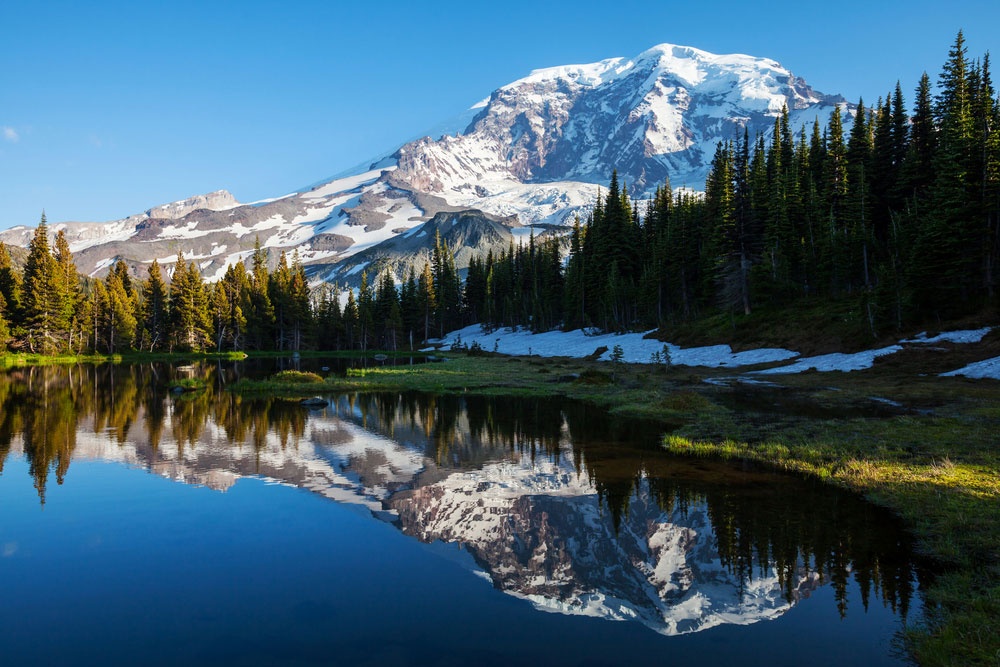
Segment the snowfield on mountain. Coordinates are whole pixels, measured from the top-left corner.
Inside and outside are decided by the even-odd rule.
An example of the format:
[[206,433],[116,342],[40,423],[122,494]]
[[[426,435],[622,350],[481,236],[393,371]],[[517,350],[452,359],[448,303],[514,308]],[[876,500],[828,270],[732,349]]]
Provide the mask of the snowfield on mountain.
[[[401,255],[398,245],[390,253],[375,252],[382,260],[376,268],[393,270],[399,280],[431,245],[435,236],[413,231],[439,214],[475,210],[508,226],[515,239],[557,232],[579,215],[585,218],[614,168],[633,196],[641,199],[669,179],[672,186],[702,190],[717,142],[734,139],[744,131],[770,136],[776,119],[786,105],[793,129],[825,120],[839,107],[849,120],[850,107],[842,97],[819,93],[773,60],[742,55],[716,55],[690,47],[662,44],[631,58],[612,58],[595,63],[544,68],[498,89],[483,101],[435,129],[435,135],[412,141],[357,170],[286,195],[243,205],[223,190],[156,207],[111,223],[50,223],[51,233],[64,230],[80,272],[101,277],[121,259],[141,278],[154,258],[169,270],[179,254],[197,265],[205,280],[218,280],[228,266],[248,257],[258,239],[276,261],[279,252],[297,252],[314,284],[324,281],[358,285],[362,270],[352,256],[387,245],[407,234],[420,241]],[[0,232],[0,242],[25,247],[31,239],[31,228],[17,227]],[[471,244],[456,265],[462,271],[473,254],[488,250]]]

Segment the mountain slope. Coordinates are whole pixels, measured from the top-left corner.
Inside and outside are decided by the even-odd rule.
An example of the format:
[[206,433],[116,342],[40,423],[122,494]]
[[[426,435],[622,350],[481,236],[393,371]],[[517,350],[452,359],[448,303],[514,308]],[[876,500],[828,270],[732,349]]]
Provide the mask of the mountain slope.
[[[770,133],[785,104],[795,131],[819,117],[823,123],[844,98],[818,93],[775,61],[743,55],[714,55],[694,48],[663,44],[635,56],[538,70],[493,92],[487,101],[472,108],[476,115],[461,133],[413,141],[353,174],[270,200],[241,205],[225,190],[162,206],[112,223],[62,223],[51,228],[65,230],[82,272],[101,276],[114,261],[124,259],[140,276],[154,257],[169,267],[180,253],[197,264],[208,280],[220,278],[227,266],[248,256],[258,239],[276,261],[279,251],[297,251],[314,277],[341,280],[364,261],[394,256],[393,266],[404,267],[417,263],[434,238],[414,232],[424,243],[401,243],[396,240],[440,213],[476,210],[512,226],[564,225],[593,206],[599,187],[615,168],[633,196],[642,197],[669,178],[672,185],[702,189],[716,143],[735,138],[746,127],[751,135]],[[31,231],[23,227],[0,232],[0,242],[25,246]],[[389,244],[368,259],[348,259],[384,243]]]
[[492,93],[489,103],[463,136],[426,139],[404,146],[398,154],[399,166],[392,180],[460,202],[464,196],[489,197],[491,183],[510,181],[541,184],[566,181],[604,183],[615,168],[634,187],[633,194],[648,192],[669,176],[673,185],[702,186],[717,142],[738,137],[745,125],[751,134],[768,132],[785,104],[788,108],[793,129],[818,117],[824,120],[844,98],[819,94],[774,61],[742,55],[714,55],[694,48],[663,44],[630,59],[616,58],[588,64],[541,69]]

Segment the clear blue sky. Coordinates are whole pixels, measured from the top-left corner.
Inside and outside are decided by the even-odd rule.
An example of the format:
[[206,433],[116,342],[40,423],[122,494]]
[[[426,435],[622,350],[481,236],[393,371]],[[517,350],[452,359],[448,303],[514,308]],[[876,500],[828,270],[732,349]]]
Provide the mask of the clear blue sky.
[[0,10],[0,230],[17,224],[35,225],[44,208],[50,221],[115,219],[188,196],[225,188],[242,201],[282,195],[351,167],[421,133],[536,68],[634,55],[663,41],[719,52],[773,57],[820,91],[872,102],[901,80],[909,103],[920,73],[926,69],[935,81],[958,29],[964,29],[971,57],[1000,53],[1000,3],[994,1],[909,2],[769,3],[644,0],[550,2],[514,0],[492,3],[460,2],[222,2],[61,2],[5,0]]

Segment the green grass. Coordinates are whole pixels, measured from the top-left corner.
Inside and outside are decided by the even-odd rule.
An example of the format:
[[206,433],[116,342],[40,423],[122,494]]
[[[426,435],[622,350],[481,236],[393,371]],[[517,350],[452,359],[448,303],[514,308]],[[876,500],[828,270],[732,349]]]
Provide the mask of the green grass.
[[813,425],[810,433],[803,425],[786,427],[766,440],[751,442],[742,439],[702,440],[674,433],[665,438],[665,447],[673,453],[753,460],[812,475],[860,493],[899,514],[916,537],[921,551],[942,566],[943,571],[925,591],[927,625],[907,633],[910,649],[921,665],[1000,664],[1000,503],[1000,468],[995,443],[1000,426],[994,418],[989,424],[973,418],[900,416],[892,419],[853,419]]
[[210,359],[235,360],[245,359],[247,355],[243,352],[225,352],[221,353],[207,352],[129,352],[110,355],[104,354],[58,355],[50,355],[26,353],[0,353],[0,369],[18,368],[32,366],[113,363],[131,363],[157,361],[175,362],[183,360]]
[[[406,351],[400,350],[392,351],[372,349],[364,352],[357,350],[338,350],[334,351],[306,350],[298,352],[299,358],[328,359],[343,359],[372,358],[377,354],[382,354],[390,358],[421,358],[433,353],[418,351]],[[286,358],[292,355],[292,351],[281,351],[268,350],[264,351],[254,351],[249,354],[255,358]]]
[[323,383],[323,378],[316,373],[308,372],[303,372],[295,370],[283,370],[273,376],[273,381],[280,383],[305,385],[319,383]]
[[201,378],[181,378],[171,382],[169,386],[171,390],[180,390],[186,392],[203,390],[208,386],[207,382]]

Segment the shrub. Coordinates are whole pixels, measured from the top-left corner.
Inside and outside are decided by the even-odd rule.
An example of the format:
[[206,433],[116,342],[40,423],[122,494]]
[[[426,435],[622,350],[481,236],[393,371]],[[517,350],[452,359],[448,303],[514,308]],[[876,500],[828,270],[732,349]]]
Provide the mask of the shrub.
[[304,372],[292,370],[287,370],[279,372],[272,377],[273,381],[289,384],[300,384],[319,383],[323,382],[323,378],[315,373],[309,372]]

